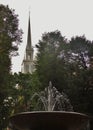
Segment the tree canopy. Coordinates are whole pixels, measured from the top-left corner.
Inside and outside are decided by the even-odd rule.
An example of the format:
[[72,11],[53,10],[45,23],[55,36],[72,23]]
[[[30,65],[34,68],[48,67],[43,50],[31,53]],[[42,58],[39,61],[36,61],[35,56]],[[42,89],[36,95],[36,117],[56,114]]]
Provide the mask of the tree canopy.
[[19,29],[19,24],[18,15],[16,15],[14,10],[9,8],[8,6],[3,6],[5,5],[0,4],[0,114],[1,112],[0,121],[0,128],[1,130],[5,128],[3,127],[6,127],[7,121],[9,116],[10,108],[9,110],[9,105],[7,101],[9,101],[8,99],[9,95],[9,91],[11,88],[11,83],[10,85],[11,78],[10,74],[11,70],[11,56],[17,55],[18,54],[17,52],[19,43],[22,41],[22,31],[23,30]]
[[85,36],[79,36],[73,37],[68,41],[64,36],[63,37],[59,31],[55,31],[53,32],[43,33],[41,41],[40,39],[38,43],[36,46],[38,50],[37,56],[36,69],[39,79],[42,84],[42,88],[44,88],[48,83],[50,81],[59,89],[57,90],[63,91],[68,95],[72,103],[74,110],[75,111],[87,113],[92,113],[93,115],[92,107],[93,109],[93,103],[91,99],[92,99],[93,91],[92,77],[93,69],[92,65],[93,49],[93,42],[88,40],[87,40]]

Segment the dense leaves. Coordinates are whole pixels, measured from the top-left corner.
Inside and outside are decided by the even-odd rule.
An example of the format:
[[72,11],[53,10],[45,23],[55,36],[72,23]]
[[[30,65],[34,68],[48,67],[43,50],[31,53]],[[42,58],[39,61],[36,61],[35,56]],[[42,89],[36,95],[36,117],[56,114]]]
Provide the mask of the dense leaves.
[[9,99],[10,94],[11,84],[10,85],[11,77],[10,73],[11,69],[11,56],[13,55],[17,55],[18,45],[22,40],[22,32],[18,27],[19,22],[18,21],[18,17],[15,13],[14,10],[10,9],[9,8],[8,6],[0,5],[0,116],[1,114],[0,119],[0,128],[1,130],[5,128],[8,122],[7,121],[10,114],[11,108],[10,101],[10,97]]
[[36,46],[38,50],[37,56],[36,69],[39,79],[42,84],[42,88],[44,88],[48,83],[50,81],[59,89],[57,90],[63,91],[68,95],[74,108],[74,111],[76,111],[91,114],[89,115],[93,114],[93,100],[92,102],[93,94],[93,86],[92,82],[93,78],[93,69],[92,65],[93,49],[93,42],[90,41],[85,38],[85,36],[80,36],[72,37],[70,41],[68,41],[63,37],[59,31],[53,31],[55,32],[51,32],[43,34],[41,39]]
[[66,41],[64,37],[62,37],[59,31],[55,31],[57,32],[53,32],[46,34],[46,33],[42,36],[42,40],[39,41],[39,45],[38,43],[36,46],[38,50],[37,59],[36,66],[37,72],[39,76],[40,81],[42,81],[42,82],[44,86],[44,87],[48,85],[46,84],[48,84],[50,80],[54,83],[55,83],[57,70],[56,71],[58,56],[60,56],[60,43],[64,45],[65,40]]
[[36,92],[39,91],[40,83],[36,74],[35,73],[31,74],[30,73],[24,74],[20,72],[18,74],[16,73],[13,74],[11,78],[12,79],[11,83],[12,89],[10,93],[10,96],[12,99],[11,103],[13,104],[12,107],[11,114],[13,114],[21,112],[28,111],[32,110],[31,99],[32,95]]

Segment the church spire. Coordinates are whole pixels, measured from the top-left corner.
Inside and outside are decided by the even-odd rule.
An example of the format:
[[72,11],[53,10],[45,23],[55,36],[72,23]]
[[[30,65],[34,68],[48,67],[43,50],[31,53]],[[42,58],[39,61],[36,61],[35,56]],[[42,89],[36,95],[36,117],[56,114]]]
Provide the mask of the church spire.
[[30,13],[29,11],[29,15],[28,26],[28,30],[27,43],[26,50],[28,50],[32,49],[32,45],[31,36],[31,31],[30,18]]
[[29,12],[28,26],[28,30],[27,39],[27,43],[24,57],[22,64],[21,71],[23,73],[32,73],[34,70],[33,57],[33,50],[34,52],[32,45],[31,36],[31,32],[30,19],[30,14]]

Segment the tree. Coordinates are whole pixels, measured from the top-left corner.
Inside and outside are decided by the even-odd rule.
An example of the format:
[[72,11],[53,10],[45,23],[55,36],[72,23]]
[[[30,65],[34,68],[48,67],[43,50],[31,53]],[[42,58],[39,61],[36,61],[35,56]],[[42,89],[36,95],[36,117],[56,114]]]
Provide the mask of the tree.
[[[92,55],[93,57],[93,42],[90,41],[85,38],[85,36],[79,36],[81,37],[76,36],[76,37],[71,39],[70,44],[70,50],[68,62],[70,62],[70,64],[68,65],[72,66],[71,69],[72,67],[72,71],[71,73],[75,75],[71,76],[70,77],[69,82],[70,80],[69,88],[73,86],[73,88],[77,88],[74,90],[74,94],[71,93],[72,99],[74,98],[74,107],[76,111],[79,111],[87,113],[91,112],[87,109],[89,105],[89,100],[88,96],[90,92],[88,91],[90,88],[92,92],[92,90],[89,82],[92,77],[91,60]],[[72,84],[71,82],[72,80]],[[70,85],[71,84],[73,85]]]
[[93,114],[93,110],[89,108],[93,108],[92,103],[93,88],[92,79],[93,81],[92,74],[93,69],[91,66],[91,60],[93,56],[93,42],[90,41],[85,38],[85,36],[79,36],[81,37],[75,36],[77,37],[72,37],[70,41],[68,41],[64,38],[66,37],[62,37],[60,32],[58,31],[54,31],[56,32],[45,33],[42,37],[42,38],[36,46],[38,50],[37,56],[36,69],[38,76],[43,88],[47,85],[49,81],[53,81],[51,82],[56,86],[59,91],[64,91],[69,97],[73,106],[74,110],[80,112]]
[[61,45],[65,46],[63,45],[67,42],[66,41],[65,37],[62,37],[60,32],[58,31],[53,31],[55,32],[45,33],[42,35],[42,38],[36,46],[38,50],[37,59],[36,66],[36,70],[39,77],[40,81],[42,84],[43,88],[50,82],[48,81],[53,81],[51,82],[55,84],[56,81],[57,83],[57,76],[56,78],[57,74],[56,76],[58,65],[58,60],[59,62],[58,57],[59,57],[61,52],[60,47]]
[[8,99],[9,95],[9,90],[11,86],[10,84],[11,78],[10,74],[11,68],[11,56],[13,56],[17,55],[18,46],[19,44],[22,40],[22,29],[21,31],[18,27],[19,23],[18,19],[18,15],[16,15],[14,10],[13,9],[9,9],[9,7],[7,6],[5,6],[1,4],[0,7],[0,107],[1,105],[0,110],[0,129],[2,130],[6,127],[8,118],[9,116],[9,112],[10,112],[9,108],[9,104],[8,104],[10,102],[7,102],[7,104],[6,103],[6,101],[9,101]]

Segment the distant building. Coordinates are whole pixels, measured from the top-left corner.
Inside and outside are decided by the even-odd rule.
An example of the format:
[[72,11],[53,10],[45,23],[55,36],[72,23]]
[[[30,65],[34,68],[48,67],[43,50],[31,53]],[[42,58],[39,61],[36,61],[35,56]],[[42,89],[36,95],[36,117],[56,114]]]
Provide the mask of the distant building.
[[30,16],[29,14],[28,26],[28,30],[27,43],[24,57],[21,68],[21,72],[24,73],[32,73],[34,70],[33,57],[33,51],[34,51],[32,46],[31,33],[31,29],[30,20]]

